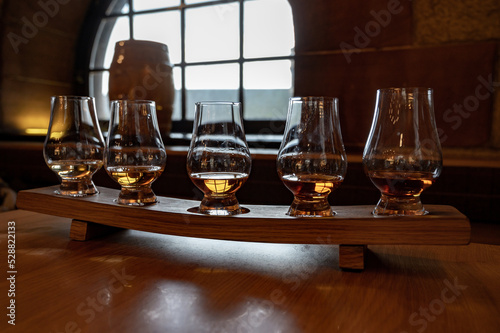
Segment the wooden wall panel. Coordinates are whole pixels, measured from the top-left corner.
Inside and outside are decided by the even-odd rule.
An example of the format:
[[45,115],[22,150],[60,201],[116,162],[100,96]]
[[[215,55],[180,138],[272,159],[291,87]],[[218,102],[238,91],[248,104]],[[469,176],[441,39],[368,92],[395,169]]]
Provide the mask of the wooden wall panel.
[[412,38],[412,17],[411,2],[389,0],[346,1],[338,0],[288,0],[292,4],[296,34],[296,53],[301,54],[309,52],[337,50],[342,49],[342,42],[357,48],[376,48],[385,46],[404,45],[411,44]]
[[74,63],[77,40],[90,0],[68,1],[4,0],[1,24],[2,28],[2,44],[1,67],[0,116],[3,129],[12,132],[22,131],[26,126],[20,125],[18,119],[18,113],[23,112],[34,121],[38,122],[38,128],[46,128],[49,118],[50,110],[45,107],[50,104],[50,95],[69,94],[73,93]]
[[375,51],[356,53],[352,55],[352,62],[348,64],[343,54],[335,54],[298,57],[296,61],[295,91],[297,95],[323,95],[339,97],[340,103],[341,122],[345,143],[351,146],[363,146],[370,129],[377,89],[397,86],[421,86],[434,88],[435,98],[435,109],[437,125],[440,130],[440,138],[444,146],[453,147],[475,147],[488,144],[491,132],[491,120],[494,98],[494,88],[491,83],[495,70],[496,43],[477,43],[473,44],[429,47],[397,50]]

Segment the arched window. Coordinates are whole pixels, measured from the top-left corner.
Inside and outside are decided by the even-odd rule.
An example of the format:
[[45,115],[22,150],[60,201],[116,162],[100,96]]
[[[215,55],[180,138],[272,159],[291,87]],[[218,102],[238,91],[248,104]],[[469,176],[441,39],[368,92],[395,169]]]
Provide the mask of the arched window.
[[[247,133],[271,133],[282,126],[270,125],[270,121],[279,122],[285,120],[288,99],[293,93],[293,62],[295,41],[291,7],[287,0],[227,0],[223,1],[203,0],[113,0],[100,7],[100,15],[95,15],[96,10],[88,16],[94,22],[94,37],[87,37],[92,50],[88,55],[88,71],[89,95],[96,97],[99,109],[108,110],[108,73],[116,41],[131,39],[149,40],[168,44],[171,61],[174,65],[174,76],[176,96],[173,118],[175,132],[191,132],[195,101],[205,100],[221,100],[242,101]],[[101,111],[100,117],[105,120],[107,111]]]

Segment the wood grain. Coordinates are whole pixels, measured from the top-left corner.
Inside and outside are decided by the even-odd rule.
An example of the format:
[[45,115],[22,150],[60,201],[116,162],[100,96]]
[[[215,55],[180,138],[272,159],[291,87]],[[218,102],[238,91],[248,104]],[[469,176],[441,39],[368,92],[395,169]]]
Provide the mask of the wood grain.
[[364,255],[366,250],[366,245],[351,245],[339,244],[339,268],[343,269],[356,270],[364,270],[365,266],[365,259]]
[[54,193],[56,186],[18,192],[17,208],[36,212],[129,229],[182,236],[241,241],[283,243],[316,244],[324,243],[333,244],[365,245],[376,244],[438,244],[443,245],[468,244],[470,240],[470,225],[467,218],[451,206],[432,205],[426,206],[431,214],[424,216],[374,218],[371,214],[372,206],[345,206],[333,207],[337,214],[331,218],[295,218],[285,215],[288,206],[243,205],[251,212],[230,217],[207,216],[189,211],[199,205],[198,201],[159,197],[160,204],[144,207],[131,207],[119,205],[114,202],[118,195],[117,189],[99,188],[100,194],[82,198],[63,197]]
[[[338,270],[339,259],[336,245],[279,244],[225,241],[173,236],[129,230],[86,242],[76,242],[68,238],[71,219],[19,210],[0,214],[0,244],[7,245],[7,221],[16,221],[16,326],[7,325],[6,308],[0,327],[1,333],[32,332],[121,332],[266,332],[310,333],[323,332],[440,332],[500,332],[500,246],[474,243],[467,246],[375,245],[368,246],[366,267],[363,273]],[[4,277],[0,282],[0,301],[7,306],[10,284]],[[1,246],[0,257],[7,259],[7,246]]]
[[85,241],[104,236],[108,235],[112,233],[124,230],[123,228],[118,228],[100,224],[84,221],[72,219],[71,223],[70,236],[71,239],[79,241]]

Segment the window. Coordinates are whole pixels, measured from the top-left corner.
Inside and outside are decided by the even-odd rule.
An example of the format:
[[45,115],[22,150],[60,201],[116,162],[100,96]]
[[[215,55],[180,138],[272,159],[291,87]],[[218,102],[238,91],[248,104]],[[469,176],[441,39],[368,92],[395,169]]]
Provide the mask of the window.
[[115,0],[107,3],[105,8],[101,8],[101,16],[97,18],[97,28],[89,57],[89,93],[96,98],[101,120],[108,120],[108,70],[112,60],[115,43],[120,40],[139,39],[160,42],[168,45],[171,60],[174,65],[174,74],[176,97],[173,118],[173,131],[190,132],[194,115],[194,103],[203,100],[226,100],[243,102],[246,133],[264,134],[281,133],[286,115],[288,100],[293,94],[294,33],[291,8],[287,0],[227,0],[223,1],[203,0]]

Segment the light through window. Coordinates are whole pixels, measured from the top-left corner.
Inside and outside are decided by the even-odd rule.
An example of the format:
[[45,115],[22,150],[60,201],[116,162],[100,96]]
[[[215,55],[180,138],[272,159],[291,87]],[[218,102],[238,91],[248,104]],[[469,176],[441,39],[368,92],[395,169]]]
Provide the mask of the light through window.
[[192,124],[195,101],[242,101],[247,133],[258,133],[263,121],[285,121],[288,99],[293,93],[294,32],[291,8],[287,0],[245,0],[223,1],[201,0],[115,0],[110,3],[102,17],[94,41],[90,62],[89,83],[90,95],[96,97],[101,120],[107,120],[109,105],[108,90],[109,70],[116,41],[131,39],[156,41],[168,45],[171,60],[174,65],[174,79],[176,94],[173,118],[175,130],[188,131]]

